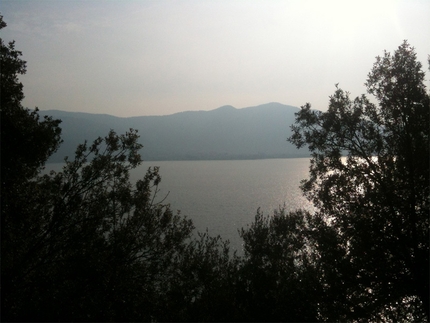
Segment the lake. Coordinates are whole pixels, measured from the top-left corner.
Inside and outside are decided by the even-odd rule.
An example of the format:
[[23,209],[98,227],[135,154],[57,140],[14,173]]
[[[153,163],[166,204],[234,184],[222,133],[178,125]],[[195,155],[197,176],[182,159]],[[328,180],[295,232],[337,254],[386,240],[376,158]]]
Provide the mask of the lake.
[[299,186],[301,180],[308,177],[310,158],[292,158],[288,159],[239,160],[193,161],[174,161],[144,162],[142,167],[132,172],[132,178],[136,179],[144,176],[147,168],[151,166],[159,166],[162,179],[160,185],[160,199],[168,194],[166,202],[170,203],[173,210],[181,210],[181,214],[185,215],[193,220],[197,230],[202,231],[207,229],[211,235],[220,235],[225,239],[229,239],[234,249],[241,249],[241,241],[237,230],[250,224],[254,220],[258,207],[265,214],[272,214],[274,210],[285,204],[286,210],[295,210],[301,207],[312,211],[312,206],[303,196]]
[[[144,161],[141,167],[132,171],[131,176],[132,182],[144,177],[148,167],[159,166],[162,179],[159,188],[159,201],[168,195],[164,203],[170,203],[172,210],[180,210],[182,214],[193,220],[197,230],[202,231],[208,230],[211,235],[221,235],[223,239],[230,240],[232,248],[240,250],[242,242],[238,233],[239,229],[248,225],[253,221],[258,208],[265,214],[272,214],[274,210],[285,204],[286,209],[291,211],[300,208],[312,210],[312,206],[303,196],[299,187],[301,180],[308,177],[308,171],[310,162],[310,158],[293,158],[289,159],[233,160],[199,161]],[[60,170],[61,164],[48,164],[46,169]]]

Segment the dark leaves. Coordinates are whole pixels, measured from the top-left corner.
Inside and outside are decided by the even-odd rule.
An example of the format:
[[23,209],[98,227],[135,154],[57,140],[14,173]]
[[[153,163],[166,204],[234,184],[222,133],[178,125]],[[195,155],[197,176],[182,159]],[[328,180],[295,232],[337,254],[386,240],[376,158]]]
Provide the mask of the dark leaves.
[[[338,88],[330,99],[327,113],[312,111],[307,103],[296,116],[296,124],[292,126],[293,134],[289,140],[299,148],[307,145],[312,153],[309,179],[302,182],[304,193],[319,209],[317,214],[333,230],[340,242],[330,247],[344,249],[344,265],[332,266],[340,259],[323,260],[330,251],[319,241],[317,247],[321,255],[322,267],[330,271],[335,269],[338,275],[350,276],[350,289],[347,294],[338,293],[351,301],[351,307],[337,317],[334,313],[333,319],[346,319],[350,314],[350,319],[375,315],[391,302],[396,302],[414,295],[420,298],[428,317],[428,275],[425,279],[420,268],[428,268],[428,251],[425,257],[421,250],[428,250],[428,238],[429,154],[429,98],[423,82],[424,74],[413,50],[405,41],[393,55],[385,53],[384,57],[378,57],[366,83],[369,93],[375,95],[379,105],[372,104],[364,95],[351,101],[348,93]],[[404,309],[394,306],[391,315],[395,312],[401,317]],[[421,309],[411,316],[421,317]],[[335,280],[326,283],[337,287]],[[412,255],[421,254],[420,260]]]

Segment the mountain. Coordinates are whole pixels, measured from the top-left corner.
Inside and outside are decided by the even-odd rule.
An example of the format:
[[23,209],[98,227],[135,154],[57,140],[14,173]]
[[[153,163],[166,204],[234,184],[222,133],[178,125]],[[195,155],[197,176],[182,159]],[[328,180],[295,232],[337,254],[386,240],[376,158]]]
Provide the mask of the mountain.
[[309,156],[308,150],[298,150],[286,140],[290,133],[290,125],[294,123],[294,113],[299,112],[298,108],[277,103],[269,103],[263,105],[239,109],[229,106],[225,106],[209,111],[188,111],[165,116],[148,116],[121,118],[103,114],[96,114],[69,112],[54,110],[41,111],[41,114],[49,115],[56,119],[61,119],[62,137],[64,141],[59,150],[47,162],[62,162],[65,156],[73,157],[76,146],[86,140],[90,142],[100,136],[104,136],[112,129],[119,133],[124,133],[131,128],[137,129],[140,136],[140,141],[144,146],[141,153],[144,160],[200,160],[223,159],[248,159],[269,158],[302,157]]

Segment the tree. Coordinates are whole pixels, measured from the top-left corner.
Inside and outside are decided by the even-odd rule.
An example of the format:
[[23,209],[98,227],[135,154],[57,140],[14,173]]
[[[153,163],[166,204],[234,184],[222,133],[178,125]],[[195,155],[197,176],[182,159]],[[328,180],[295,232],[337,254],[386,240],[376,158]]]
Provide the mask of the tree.
[[[324,280],[335,272],[347,287],[348,293],[345,303],[349,304],[342,314],[328,311],[331,319],[368,319],[379,319],[393,316],[402,319],[429,320],[429,124],[430,100],[424,84],[424,73],[413,48],[406,41],[392,54],[385,52],[382,57],[378,57],[368,77],[366,84],[369,93],[375,96],[378,104],[374,104],[364,95],[351,100],[348,93],[338,88],[330,99],[328,112],[313,111],[309,103],[302,107],[296,118],[296,124],[292,126],[293,135],[288,139],[298,147],[307,146],[312,153],[309,179],[302,182],[302,190],[317,208],[316,219],[320,219],[320,225],[331,229],[336,247],[340,252],[337,267],[333,268],[333,257],[324,258],[330,250],[320,247],[322,266],[326,272]],[[326,282],[326,291],[336,289],[335,277]],[[320,235],[318,239],[325,239]]]
[[[65,320],[90,321],[213,320],[228,319],[234,310],[230,294],[237,267],[237,258],[230,259],[229,243],[202,233],[197,239],[192,236],[194,227],[192,222],[179,214],[173,214],[169,206],[157,200],[158,185],[161,179],[158,168],[150,168],[145,177],[132,185],[129,178],[129,171],[141,164],[137,132],[132,130],[125,135],[118,136],[112,131],[104,138],[98,138],[92,145],[82,144],[77,148],[74,160],[67,160],[62,171],[38,176],[28,183],[25,208],[27,219],[20,227],[21,231],[14,234],[15,241],[8,241],[2,264],[2,276],[9,286],[3,293],[2,316],[5,320],[31,321],[35,320],[52,321]],[[10,246],[18,241],[17,247]]]
[[156,305],[163,293],[163,284],[168,282],[170,275],[179,255],[185,248],[193,228],[192,222],[172,213],[168,206],[154,202],[154,187],[161,181],[157,168],[148,170],[145,178],[132,185],[129,180],[129,171],[141,163],[137,133],[133,131],[119,137],[112,131],[107,137],[98,139],[90,146],[84,144],[79,146],[74,161],[67,161],[62,172],[42,176],[28,184],[33,188],[33,194],[29,196],[27,217],[31,217],[31,227],[24,228],[30,235],[26,237],[19,250],[8,250],[7,259],[15,258],[2,266],[13,286],[5,297],[9,318],[24,320],[150,320],[156,311]]
[[[18,76],[26,73],[26,62],[21,59],[22,53],[16,50],[14,40],[6,45],[0,38],[1,66],[1,87],[0,104],[1,122],[2,178],[2,196],[5,189],[24,178],[29,178],[35,175],[40,168],[51,154],[56,151],[61,142],[60,138],[61,130],[58,126],[60,121],[46,116],[41,121],[37,108],[32,111],[22,107],[21,102],[24,98],[23,89],[23,85],[19,81]],[[7,26],[0,14],[0,29]]]
[[228,241],[223,241],[220,236],[210,237],[207,231],[196,236],[187,246],[179,259],[179,265],[174,268],[175,272],[166,293],[163,297],[159,308],[164,312],[157,317],[161,321],[203,322],[244,321],[240,306],[240,300],[237,296],[238,271],[240,267],[240,259],[236,254],[231,252]]
[[246,229],[241,229],[240,234],[244,241],[244,255],[238,275],[239,300],[242,310],[240,320],[255,321],[314,322],[320,319],[318,302],[320,301],[321,289],[318,280],[318,271],[316,255],[313,251],[309,237],[311,214],[301,210],[294,212],[287,213],[285,207],[274,211],[274,215],[266,216],[258,211],[254,222]]
[[[61,121],[46,117],[42,121],[39,116],[37,108],[33,111],[22,107],[21,102],[24,97],[21,84],[17,78],[26,72],[26,63],[21,58],[21,52],[16,50],[14,42],[4,43],[3,39],[0,39],[1,66],[0,70],[1,76],[0,109],[1,129],[1,228],[2,232],[1,237],[2,270],[1,274],[2,306],[11,287],[11,283],[9,273],[10,265],[15,261],[14,250],[20,251],[23,241],[22,237],[29,233],[24,228],[31,226],[31,222],[26,213],[27,196],[31,194],[29,183],[39,171],[48,157],[57,149],[60,142],[60,134],[61,130],[58,126]],[[0,14],[0,29],[7,26]]]
[[[120,321],[191,320],[216,320],[223,316],[217,305],[228,304],[228,287],[237,267],[237,260],[231,261],[228,244],[204,234],[197,238],[192,236],[194,227],[191,221],[172,210],[156,197],[161,179],[158,168],[149,168],[144,178],[134,183],[130,180],[130,171],[141,165],[137,131],[131,129],[127,134],[117,135],[113,130],[105,137],[96,139],[93,143],[78,145],[74,159],[66,159],[62,172],[41,174],[44,163],[60,144],[60,121],[46,117],[41,121],[37,111],[22,108],[23,91],[17,75],[25,73],[25,62],[20,59],[21,53],[15,50],[13,41],[8,47],[1,42],[1,144],[2,157],[1,218],[2,223],[1,248],[1,313],[3,321]],[[1,18],[0,27],[5,26]]]

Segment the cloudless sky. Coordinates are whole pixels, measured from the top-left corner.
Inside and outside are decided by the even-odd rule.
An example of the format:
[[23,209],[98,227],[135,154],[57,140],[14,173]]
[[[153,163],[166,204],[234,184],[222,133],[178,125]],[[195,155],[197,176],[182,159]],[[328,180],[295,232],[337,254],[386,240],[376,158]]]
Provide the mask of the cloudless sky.
[[365,92],[364,82],[377,56],[385,50],[392,52],[406,39],[416,50],[429,79],[427,57],[430,53],[430,0],[387,0],[331,1],[327,0],[215,1],[204,0],[188,1],[131,1],[87,0],[83,1],[13,0],[2,0],[0,11],[8,25],[1,32],[4,41],[16,40],[16,49],[23,51],[23,59],[27,61],[27,74],[20,78],[24,85],[24,107],[109,114],[122,117],[146,115],[164,115],[187,110],[211,110],[223,105],[231,105],[240,108],[272,102],[278,102],[299,107],[309,101],[315,109],[325,110],[336,83],[354,97]]

